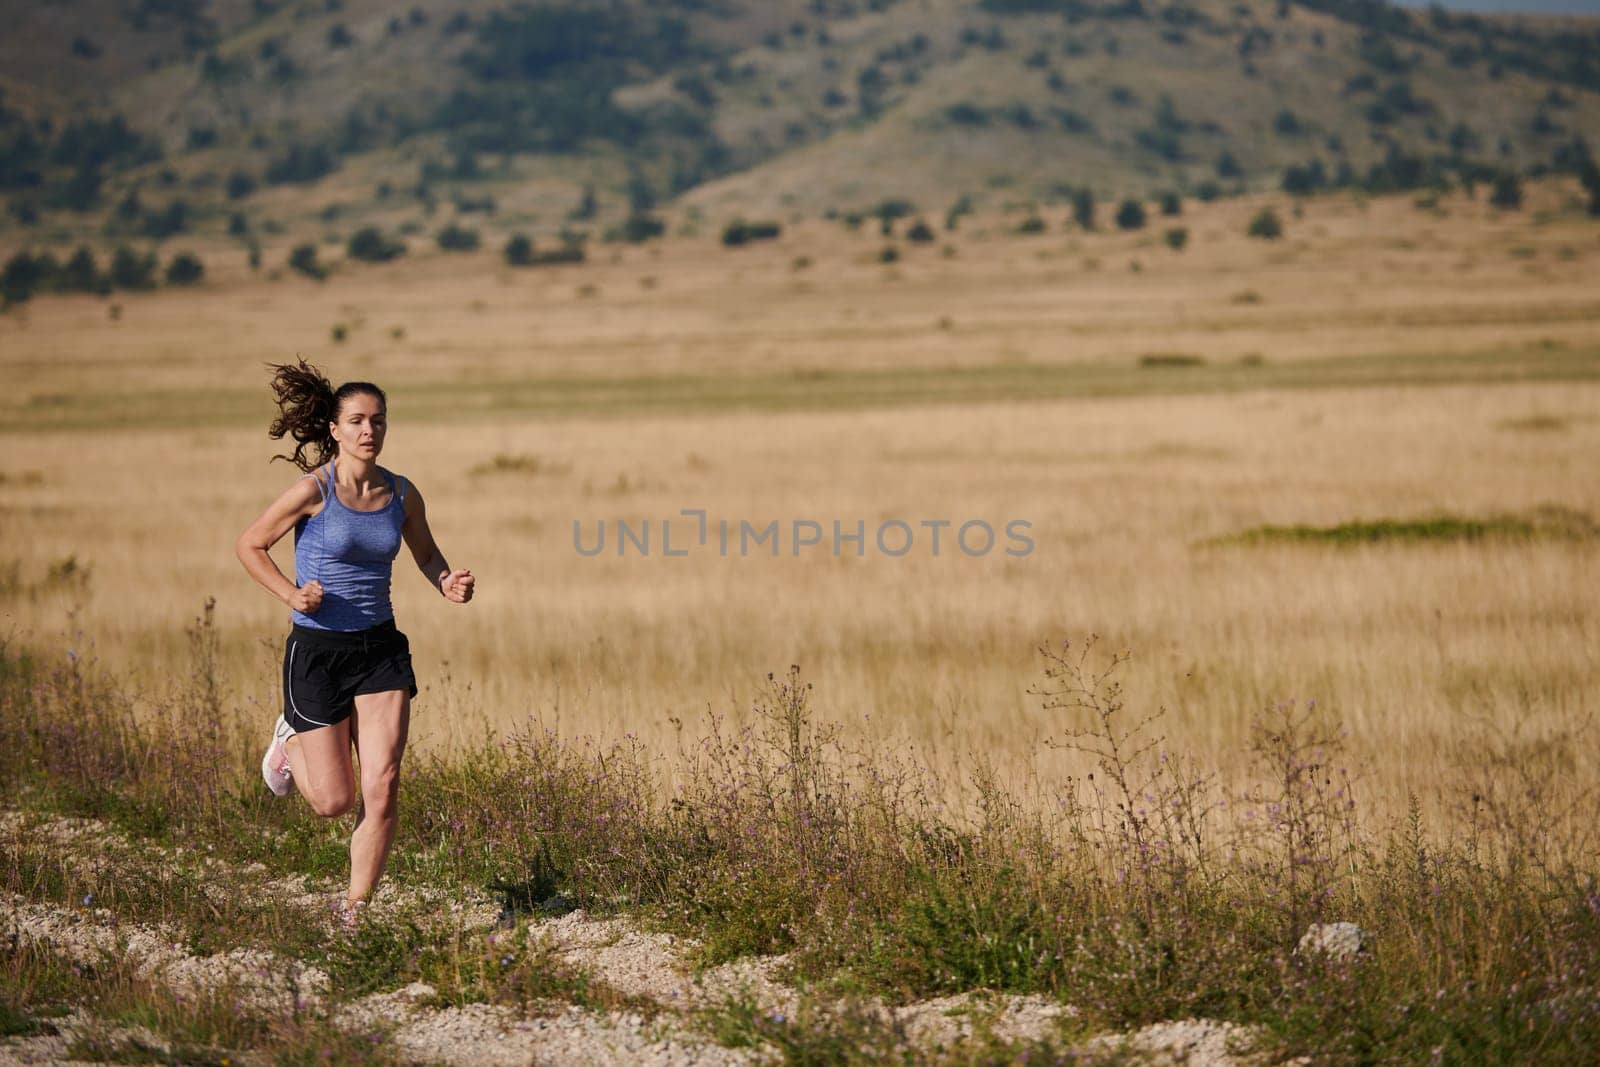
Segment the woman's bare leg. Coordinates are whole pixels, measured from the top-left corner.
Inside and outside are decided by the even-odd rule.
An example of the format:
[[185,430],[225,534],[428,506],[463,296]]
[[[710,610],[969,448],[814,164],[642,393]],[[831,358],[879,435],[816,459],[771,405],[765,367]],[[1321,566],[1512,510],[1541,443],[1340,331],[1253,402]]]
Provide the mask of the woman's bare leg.
[[349,813],[355,802],[354,774],[351,759],[350,724],[347,720],[334,725],[298,733],[288,739],[285,745],[294,784],[317,814],[326,817],[336,817]]
[[352,724],[360,767],[361,807],[351,845],[351,874],[348,898],[353,901],[366,899],[381,878],[396,831],[400,763],[408,736],[410,695],[405,689],[357,696]]

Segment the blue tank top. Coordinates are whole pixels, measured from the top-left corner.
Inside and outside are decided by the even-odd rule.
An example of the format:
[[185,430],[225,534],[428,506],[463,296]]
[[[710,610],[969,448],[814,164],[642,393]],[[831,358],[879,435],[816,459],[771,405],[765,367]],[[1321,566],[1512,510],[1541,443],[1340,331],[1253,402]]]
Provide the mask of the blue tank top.
[[314,478],[323,497],[323,508],[314,515],[302,518],[295,526],[296,584],[303,585],[315,579],[323,584],[323,601],[313,615],[292,611],[293,622],[307,628],[345,632],[367,629],[393,619],[390,595],[392,565],[402,541],[405,481],[380,468],[391,489],[391,499],[385,507],[369,512],[352,510],[340,502],[334,486],[334,464],[330,462],[323,470],[305,476]]

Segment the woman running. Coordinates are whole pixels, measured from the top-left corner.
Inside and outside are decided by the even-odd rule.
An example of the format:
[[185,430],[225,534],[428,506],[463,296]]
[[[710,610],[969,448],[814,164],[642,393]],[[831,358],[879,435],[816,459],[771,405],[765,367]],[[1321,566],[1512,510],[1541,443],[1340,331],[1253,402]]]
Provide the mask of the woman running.
[[[395,627],[390,598],[392,563],[403,539],[421,570],[448,601],[466,604],[475,592],[470,570],[450,568],[429,531],[423,498],[415,486],[377,465],[387,429],[385,394],[371,382],[348,382],[337,389],[302,358],[297,365],[276,365],[272,385],[280,413],[268,432],[274,440],[290,435],[297,445],[288,459],[307,472],[263,512],[238,539],[236,553],[251,577],[291,608],[293,624],[283,654],[284,706],[262,765],[263,779],[276,796],[298,790],[318,815],[332,818],[349,813],[357,799],[352,744],[359,762],[361,807],[351,842],[351,873],[342,915],[351,922],[381,877],[396,830],[399,769],[408,734],[410,699],[418,693],[406,636]],[[268,552],[291,527],[295,530],[295,583],[283,575]]]

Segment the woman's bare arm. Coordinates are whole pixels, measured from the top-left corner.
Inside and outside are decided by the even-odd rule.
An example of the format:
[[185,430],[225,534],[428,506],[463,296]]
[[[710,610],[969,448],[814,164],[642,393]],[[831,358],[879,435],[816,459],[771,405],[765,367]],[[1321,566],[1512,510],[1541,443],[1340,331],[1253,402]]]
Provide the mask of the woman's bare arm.
[[426,518],[425,501],[413,483],[405,501],[405,516],[402,528],[402,534],[420,570],[447,599],[457,603],[467,603],[473,595],[475,579],[469,569],[451,570],[433,537]]
[[320,582],[312,581],[299,588],[283,574],[268,551],[304,516],[313,514],[322,503],[321,493],[313,478],[301,478],[292,485],[259,516],[239,537],[236,543],[236,555],[249,574],[265,589],[291,608],[304,614],[314,613],[321,604],[323,592]]

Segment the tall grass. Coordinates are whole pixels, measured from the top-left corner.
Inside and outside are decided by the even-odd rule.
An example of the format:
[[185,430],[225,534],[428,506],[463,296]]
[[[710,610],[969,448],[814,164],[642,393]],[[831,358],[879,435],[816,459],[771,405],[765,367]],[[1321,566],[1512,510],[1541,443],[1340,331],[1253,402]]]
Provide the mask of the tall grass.
[[[1593,787],[1564,780],[1565,747],[1482,739],[1452,819],[1381,821],[1367,815],[1335,721],[1312,706],[1279,706],[1256,719],[1246,778],[1227,782],[1165,744],[1160,714],[1120,687],[1127,656],[1089,643],[1044,648],[1036,696],[1060,724],[1051,741],[1089,754],[1094,771],[1048,791],[1007,779],[979,755],[954,784],[911,755],[846,743],[798,669],[770,677],[744,728],[718,720],[674,754],[652,753],[634,738],[609,746],[564,736],[537,723],[463,753],[408,765],[391,878],[400,883],[493,890],[522,925],[558,892],[596,911],[621,909],[700,939],[705,963],[756,953],[790,952],[795,977],[833,995],[875,994],[896,1002],[973,988],[1045,994],[1076,1006],[1084,1026],[1113,1028],[1196,1015],[1263,1025],[1285,1052],[1312,1053],[1322,1062],[1578,1062],[1600,1042],[1600,915]],[[209,680],[214,627],[203,614],[190,630],[190,675],[161,696],[164,713],[130,713],[144,699],[78,656],[46,662],[16,647],[0,651],[0,783],[13,804],[97,815],[138,836],[182,841],[286,871],[337,869],[340,824],[317,823],[299,803],[270,803],[255,774],[257,738]],[[447,973],[435,956],[375,931],[364,972],[341,971],[348,995]],[[538,967],[480,965],[452,996],[527,1002],[515,989],[580,989]],[[1296,949],[1310,923],[1353,920],[1368,932],[1368,950],[1343,960]],[[755,1028],[799,1056],[842,1017],[805,1034],[741,1015],[734,1004],[723,1029]]]

